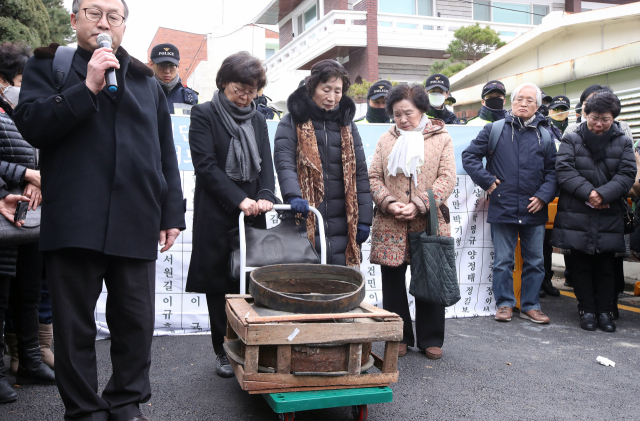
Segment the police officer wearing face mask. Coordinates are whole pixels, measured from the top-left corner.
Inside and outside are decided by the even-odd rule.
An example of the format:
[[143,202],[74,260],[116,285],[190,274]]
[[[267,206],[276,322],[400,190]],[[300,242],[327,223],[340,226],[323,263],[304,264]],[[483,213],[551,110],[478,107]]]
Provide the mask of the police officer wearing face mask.
[[542,106],[541,104],[537,112],[540,112],[543,116],[547,117],[549,114],[549,106],[553,100],[554,99],[550,96],[545,94],[545,92],[541,90],[542,98]]
[[467,125],[472,126],[482,126],[505,118],[505,111],[504,107],[505,103],[506,90],[504,84],[497,80],[493,80],[485,84],[482,91],[482,107],[477,116],[469,120]]
[[550,127],[553,131],[557,139],[561,139],[564,132],[568,125],[568,119],[570,106],[570,102],[569,98],[563,95],[554,97],[550,106],[548,120],[551,124]]
[[388,115],[385,108],[386,100],[386,96],[388,92],[392,87],[391,83],[386,80],[381,80],[372,84],[368,91],[367,98],[367,112],[365,116],[355,120],[356,123],[392,123],[393,121]]
[[450,96],[449,91],[450,83],[447,77],[442,74],[434,74],[429,76],[425,82],[425,86],[429,99],[430,107],[427,113],[428,118],[436,118],[442,120],[447,124],[460,124],[454,113],[445,107],[445,99]]

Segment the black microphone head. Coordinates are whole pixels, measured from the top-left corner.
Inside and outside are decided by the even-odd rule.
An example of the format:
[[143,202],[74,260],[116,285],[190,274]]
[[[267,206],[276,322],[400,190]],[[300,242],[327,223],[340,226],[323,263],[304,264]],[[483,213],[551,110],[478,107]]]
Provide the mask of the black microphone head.
[[97,43],[101,48],[103,47],[103,43],[108,43],[109,48],[110,47],[112,43],[112,39],[109,34],[105,33],[102,33],[97,36]]

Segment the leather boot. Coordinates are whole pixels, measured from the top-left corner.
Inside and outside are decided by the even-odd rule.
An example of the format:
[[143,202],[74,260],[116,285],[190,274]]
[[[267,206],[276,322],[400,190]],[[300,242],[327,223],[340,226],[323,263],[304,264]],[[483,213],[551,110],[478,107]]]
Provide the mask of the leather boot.
[[596,319],[596,315],[593,313],[587,313],[581,312],[580,315],[580,327],[585,330],[590,331],[595,331],[597,323]]
[[56,384],[54,372],[42,362],[41,355],[41,351],[39,346],[31,347],[25,346],[26,349],[19,348],[19,357],[20,363],[16,375],[16,382],[18,385],[31,384],[43,384],[54,385]]
[[7,353],[10,357],[10,373],[15,376],[18,368],[19,363],[18,352],[18,342],[16,334],[11,334],[5,333],[5,341],[8,352]]
[[53,333],[52,324],[39,324],[39,341],[41,352],[41,358],[44,363],[50,368],[54,371],[54,355],[50,348],[53,340]]
[[541,292],[547,293],[546,294],[546,295],[556,297],[560,296],[560,291],[556,288],[553,285],[550,279],[545,279],[542,284],[541,287]]
[[611,317],[610,313],[599,313],[598,316],[598,325],[602,331],[607,332],[611,332],[609,333],[615,332],[616,328],[616,326],[614,322]]
[[17,401],[17,393],[11,386],[7,380],[5,373],[4,359],[0,357],[0,404],[2,404]]

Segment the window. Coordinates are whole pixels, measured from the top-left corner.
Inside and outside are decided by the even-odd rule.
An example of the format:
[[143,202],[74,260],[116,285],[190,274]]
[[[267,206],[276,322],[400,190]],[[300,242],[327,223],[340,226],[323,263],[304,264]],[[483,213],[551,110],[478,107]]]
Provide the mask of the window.
[[[538,25],[542,23],[542,21],[543,17],[549,14],[549,6],[545,5],[535,5],[535,3],[532,7],[532,11],[533,13],[532,18],[532,22],[534,25]],[[544,16],[539,16],[542,15]]]
[[271,49],[267,48],[266,51],[265,58],[268,59],[275,54],[275,49]]
[[489,1],[480,1],[476,0],[478,1],[474,1],[473,10],[473,19],[481,21],[491,21],[491,8],[489,7],[490,3]]
[[411,15],[416,15],[416,0],[379,0],[379,12],[384,13],[406,14]]
[[417,5],[418,13],[416,14],[423,16],[433,16],[433,5],[432,0],[417,0]]
[[314,3],[300,14],[296,16],[295,23],[296,23],[295,34],[298,35],[305,31],[315,24],[318,20],[318,14],[319,8],[317,3],[318,2]]
[[531,24],[530,5],[526,4],[511,3],[493,2],[493,22],[522,24]]

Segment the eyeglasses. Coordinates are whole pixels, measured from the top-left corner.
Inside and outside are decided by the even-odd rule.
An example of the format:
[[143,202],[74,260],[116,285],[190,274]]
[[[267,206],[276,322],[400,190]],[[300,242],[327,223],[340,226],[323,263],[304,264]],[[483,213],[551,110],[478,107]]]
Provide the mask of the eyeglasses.
[[568,112],[568,110],[563,108],[554,108],[553,111],[558,112]]
[[523,102],[528,106],[530,106],[536,103],[536,100],[534,99],[528,98],[518,97],[514,99],[513,103],[523,103]]
[[258,92],[257,91],[253,92],[248,92],[241,90],[235,88],[235,85],[232,85],[232,88],[235,94],[240,97],[244,97],[248,95],[250,97],[248,98],[254,99],[258,96]]
[[157,66],[162,70],[168,70],[172,71],[176,69],[178,67],[176,64],[170,63],[161,63]]
[[599,122],[600,122],[604,125],[610,124],[613,120],[612,118],[600,118],[590,115],[586,117],[591,123],[596,124]]
[[[82,10],[85,12],[85,16],[88,21],[93,22],[99,22],[104,14],[104,12],[98,9],[92,8],[84,8],[80,10]],[[122,25],[126,18],[114,12],[110,12],[105,15],[107,15],[107,20],[110,25],[114,27],[118,27]]]

